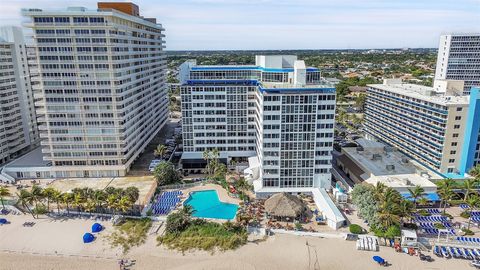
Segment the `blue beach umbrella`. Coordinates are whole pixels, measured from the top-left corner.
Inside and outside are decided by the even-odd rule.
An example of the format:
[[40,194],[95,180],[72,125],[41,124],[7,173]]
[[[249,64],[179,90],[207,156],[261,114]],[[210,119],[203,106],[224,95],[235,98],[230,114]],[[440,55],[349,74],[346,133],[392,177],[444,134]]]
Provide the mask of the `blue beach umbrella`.
[[89,233],[85,233],[83,237],[83,242],[85,243],[89,243],[93,242],[95,238],[93,234]]
[[378,263],[381,264],[385,262],[385,260],[379,256],[373,256],[373,260]]
[[103,230],[103,226],[102,225],[98,223],[94,223],[92,226],[92,233],[97,233]]
[[6,224],[7,222],[7,220],[3,218],[0,218],[0,224]]

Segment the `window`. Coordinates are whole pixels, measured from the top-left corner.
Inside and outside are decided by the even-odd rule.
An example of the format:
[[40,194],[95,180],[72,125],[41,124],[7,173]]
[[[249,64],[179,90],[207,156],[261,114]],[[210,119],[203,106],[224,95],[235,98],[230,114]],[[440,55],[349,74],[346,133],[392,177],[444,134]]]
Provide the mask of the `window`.
[[454,163],[455,161],[455,159],[449,159],[449,163]]
[[456,115],[455,120],[461,120],[462,117],[461,116],[457,116]]
[[457,146],[457,142],[453,142],[452,141],[451,146]]
[[458,138],[459,134],[457,133],[453,133],[452,136],[454,138]]
[[457,113],[458,112],[462,111],[463,108],[459,107],[457,108],[456,109]]
[[459,129],[460,127],[460,125],[454,125],[454,129]]
[[457,151],[454,150],[450,151],[451,156],[452,155],[455,155],[457,153],[455,152]]

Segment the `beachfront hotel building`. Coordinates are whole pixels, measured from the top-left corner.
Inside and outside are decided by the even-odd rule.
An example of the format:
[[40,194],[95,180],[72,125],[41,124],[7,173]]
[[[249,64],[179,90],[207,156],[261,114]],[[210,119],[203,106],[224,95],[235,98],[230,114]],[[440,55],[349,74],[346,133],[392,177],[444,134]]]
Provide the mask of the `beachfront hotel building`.
[[365,130],[367,138],[378,140],[395,147],[424,166],[446,177],[461,178],[474,166],[480,163],[479,151],[480,153],[480,97],[478,88],[472,88],[469,95],[463,94],[464,88],[463,81],[437,81],[437,88],[404,83],[397,79],[390,79],[381,84],[368,85],[365,115]]
[[166,63],[164,51],[164,28],[153,19],[141,17],[137,6],[131,3],[98,3],[98,9],[90,10],[80,7],[73,7],[62,10],[25,9],[21,11],[26,19],[24,26],[31,29],[31,36],[37,56],[37,63],[39,84],[34,87],[35,106],[39,124],[41,148],[5,169],[16,178],[110,177],[124,176],[128,171],[132,163],[166,122],[168,115],[166,75]]
[[36,125],[35,109],[33,103],[33,96],[28,65],[27,47],[23,37],[23,33],[19,27],[8,26],[0,27],[0,166],[22,154],[29,150],[34,145],[39,142],[38,132]]
[[333,143],[335,104],[335,88],[320,77],[320,71],[316,68],[306,67],[304,62],[291,55],[274,55],[270,56],[256,56],[256,65],[202,66],[191,60],[181,65],[179,76],[181,85],[183,133],[183,149],[182,162],[185,169],[205,166],[202,153],[206,150],[219,149],[220,159],[227,164],[234,160],[240,163],[248,161],[247,177],[252,181],[257,194],[280,192],[309,192],[314,189],[329,188],[331,184],[331,154]]
[[[464,93],[469,94],[471,87],[475,86],[480,87],[480,33],[476,33],[474,34],[458,34],[442,35],[440,38],[435,76],[435,80],[460,80],[465,81],[464,89]],[[440,87],[435,84],[435,88]]]

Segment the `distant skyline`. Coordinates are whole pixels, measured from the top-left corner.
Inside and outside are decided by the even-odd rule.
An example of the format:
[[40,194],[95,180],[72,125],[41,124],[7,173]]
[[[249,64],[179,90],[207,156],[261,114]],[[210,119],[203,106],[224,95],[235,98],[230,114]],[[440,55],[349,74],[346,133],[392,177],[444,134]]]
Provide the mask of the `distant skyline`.
[[[141,15],[148,17],[155,17],[166,29],[167,50],[230,50],[325,49],[414,48],[438,48],[439,35],[460,32],[464,33],[480,32],[480,0],[405,0],[401,1],[383,0],[337,0],[333,1],[317,0],[136,0],[124,2],[133,2],[139,6]],[[21,25],[20,8],[62,9],[71,6],[82,6],[94,10],[98,1],[88,0],[79,1],[75,0],[66,1],[54,0],[2,0],[1,7],[0,25]]]

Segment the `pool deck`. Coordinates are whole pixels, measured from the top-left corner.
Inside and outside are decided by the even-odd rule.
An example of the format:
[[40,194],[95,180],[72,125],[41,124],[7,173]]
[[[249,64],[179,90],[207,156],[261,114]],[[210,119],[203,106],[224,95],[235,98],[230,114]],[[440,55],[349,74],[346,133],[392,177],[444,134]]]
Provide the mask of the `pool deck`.
[[183,206],[184,201],[187,200],[191,192],[201,191],[208,190],[216,190],[217,193],[220,201],[226,203],[237,204],[237,205],[242,201],[239,199],[230,197],[227,191],[222,187],[218,185],[212,184],[206,184],[202,186],[198,186],[182,190],[185,197],[181,202]]

